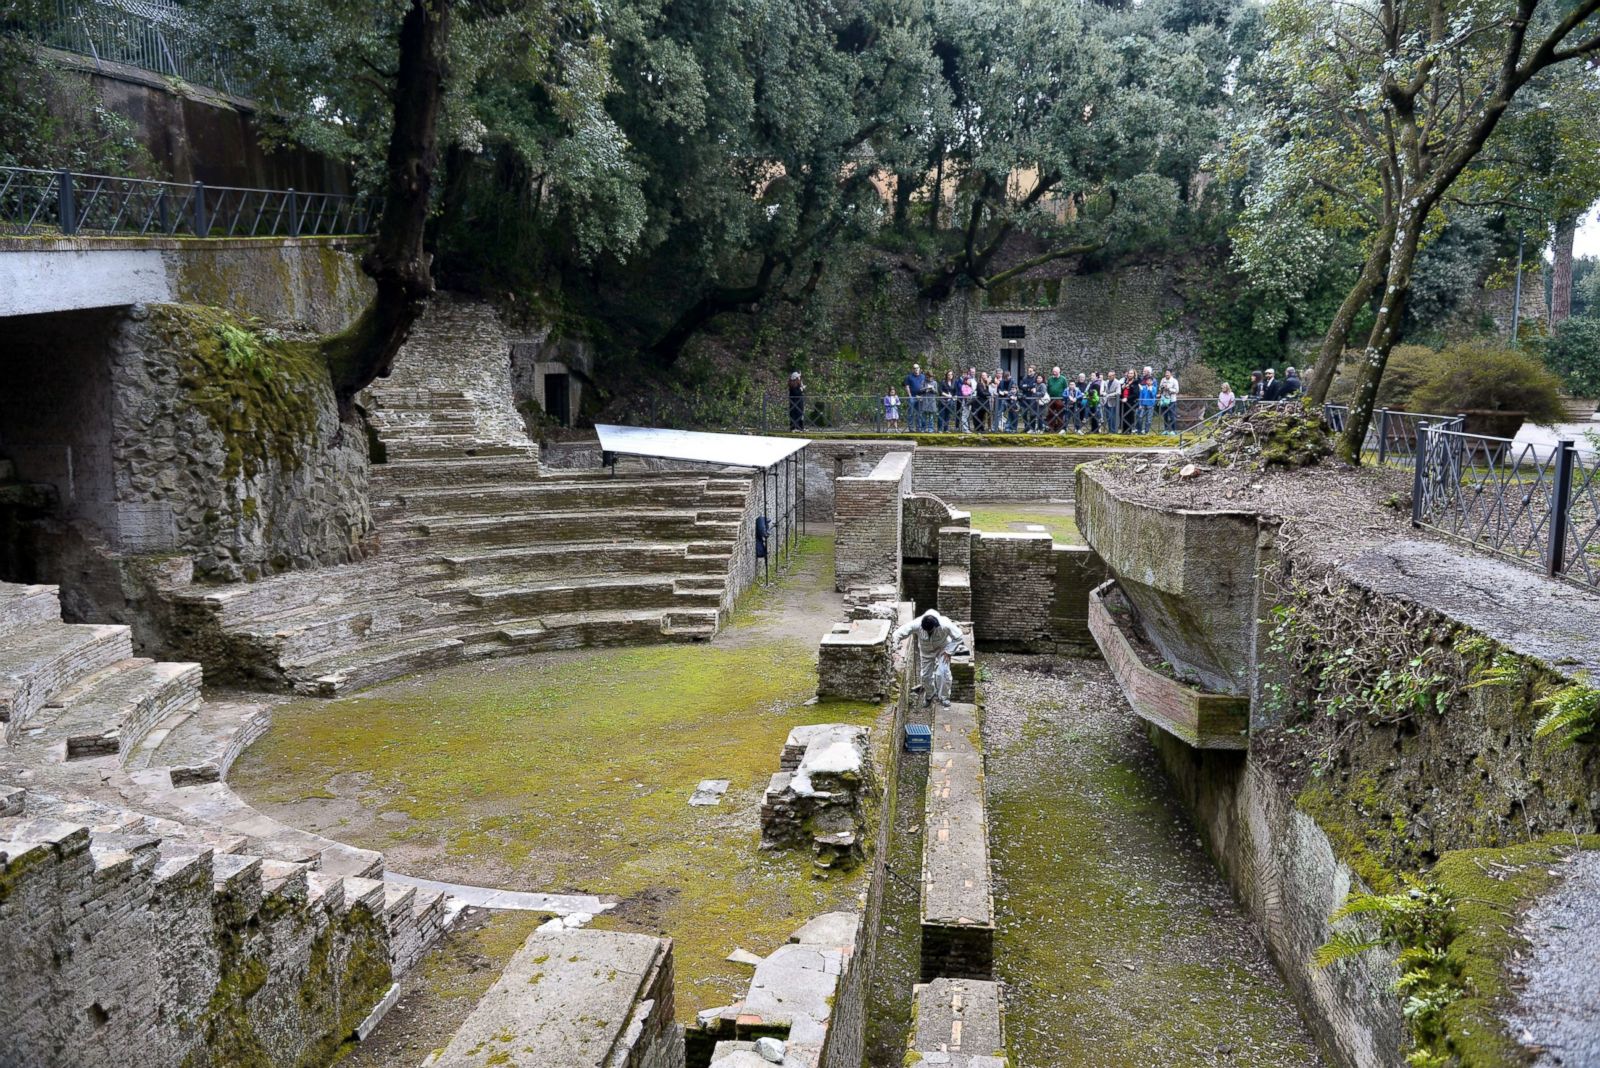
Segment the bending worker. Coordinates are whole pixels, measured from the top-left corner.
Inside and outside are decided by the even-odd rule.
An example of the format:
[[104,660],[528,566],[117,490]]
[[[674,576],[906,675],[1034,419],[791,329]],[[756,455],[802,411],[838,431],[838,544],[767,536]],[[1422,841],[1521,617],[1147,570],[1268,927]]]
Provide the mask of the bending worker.
[[925,708],[930,707],[936,697],[944,707],[949,707],[949,690],[951,678],[948,663],[964,636],[957,624],[931,609],[921,616],[902,626],[895,632],[893,640],[896,645],[915,631],[915,642]]

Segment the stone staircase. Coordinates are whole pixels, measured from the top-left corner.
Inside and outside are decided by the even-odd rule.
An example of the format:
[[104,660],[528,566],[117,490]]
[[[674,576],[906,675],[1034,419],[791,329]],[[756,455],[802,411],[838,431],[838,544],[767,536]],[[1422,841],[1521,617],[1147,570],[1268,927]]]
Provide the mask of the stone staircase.
[[479,402],[462,390],[398,386],[373,389],[369,412],[380,445],[370,480],[379,553],[361,564],[280,575],[249,584],[185,588],[172,595],[189,639],[179,642],[184,652],[206,662],[211,672],[330,697],[394,677],[465,660],[576,647],[710,639],[733,603],[729,577],[750,486],[748,478],[676,473],[545,472],[534,443],[485,439]]
[[281,891],[311,907],[360,901],[385,919],[395,972],[403,972],[444,929],[445,895],[383,880],[383,856],[277,823],[247,804],[222,782],[232,761],[269,725],[268,708],[252,700],[203,699],[201,665],[133,658],[128,627],[63,624],[56,587],[0,583],[0,705],[7,717],[0,769],[0,786],[0,843],[15,863],[36,848],[79,850],[86,843],[97,874],[104,863],[123,863],[123,853],[150,869],[151,893],[202,853],[211,855],[217,886],[234,893],[241,878],[261,884],[247,894],[252,901]]

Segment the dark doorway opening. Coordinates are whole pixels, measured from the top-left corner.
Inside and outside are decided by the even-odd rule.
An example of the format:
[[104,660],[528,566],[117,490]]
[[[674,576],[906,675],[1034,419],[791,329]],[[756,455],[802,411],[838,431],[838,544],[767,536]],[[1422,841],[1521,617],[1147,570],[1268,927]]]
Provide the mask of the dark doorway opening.
[[571,427],[569,373],[545,373],[543,381],[546,414],[562,426]]

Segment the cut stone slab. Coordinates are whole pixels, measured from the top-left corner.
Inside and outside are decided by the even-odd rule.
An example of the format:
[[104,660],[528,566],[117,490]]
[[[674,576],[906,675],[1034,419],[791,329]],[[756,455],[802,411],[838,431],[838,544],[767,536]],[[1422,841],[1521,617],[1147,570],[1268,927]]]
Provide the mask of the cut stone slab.
[[636,1003],[661,968],[670,965],[670,941],[617,931],[568,931],[531,934],[435,1062],[435,1068],[480,1068],[487,1063],[513,1068],[604,1068],[612,1063],[613,1053],[623,1048]]
[[741,948],[737,948],[724,959],[730,962],[754,966],[759,966],[764,958]]
[[922,1054],[941,1053],[997,1057],[1005,1044],[1002,1022],[1000,988],[995,982],[939,978],[915,988],[915,1026],[910,1045],[911,1050]]
[[839,947],[850,947],[854,945],[859,924],[859,913],[841,911],[825,913],[813,918],[791,935],[788,942],[794,943]]
[[709,779],[700,781],[688,803],[693,806],[714,806],[719,805],[730,784],[730,780],[716,779]]

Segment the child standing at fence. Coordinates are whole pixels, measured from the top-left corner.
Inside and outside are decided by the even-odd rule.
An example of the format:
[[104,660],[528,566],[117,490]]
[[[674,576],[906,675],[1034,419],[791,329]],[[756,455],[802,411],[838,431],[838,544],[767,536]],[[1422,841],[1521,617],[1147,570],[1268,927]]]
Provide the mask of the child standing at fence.
[[884,418],[886,429],[895,430],[900,427],[900,419],[899,396],[892,387],[883,397]]

